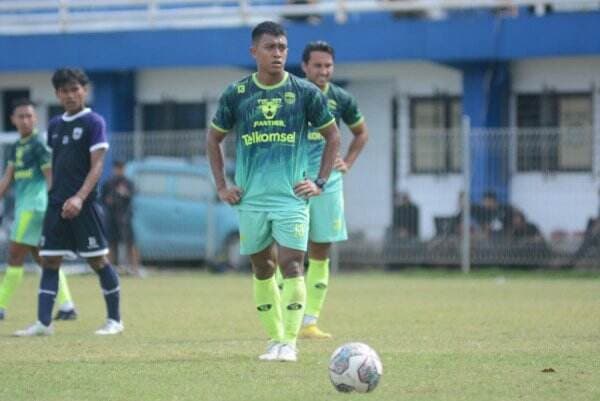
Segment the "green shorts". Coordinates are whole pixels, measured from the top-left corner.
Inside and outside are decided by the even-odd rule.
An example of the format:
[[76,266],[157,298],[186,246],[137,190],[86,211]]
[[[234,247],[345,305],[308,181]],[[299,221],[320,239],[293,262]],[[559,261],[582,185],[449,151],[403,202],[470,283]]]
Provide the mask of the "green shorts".
[[16,211],[15,218],[11,227],[11,231],[10,240],[20,244],[24,244],[37,247],[39,244],[42,231],[44,216],[45,213],[41,211],[25,210],[21,211]]
[[309,203],[310,213],[309,238],[311,242],[322,243],[327,243],[343,241],[348,238],[344,213],[344,203],[343,190],[330,193],[325,193],[315,197],[310,198]]
[[240,253],[244,255],[251,255],[259,252],[265,249],[275,240],[279,245],[289,248],[303,251],[307,251],[308,231],[308,207],[305,208],[287,211],[275,211],[271,212],[238,210],[239,218],[240,244]]

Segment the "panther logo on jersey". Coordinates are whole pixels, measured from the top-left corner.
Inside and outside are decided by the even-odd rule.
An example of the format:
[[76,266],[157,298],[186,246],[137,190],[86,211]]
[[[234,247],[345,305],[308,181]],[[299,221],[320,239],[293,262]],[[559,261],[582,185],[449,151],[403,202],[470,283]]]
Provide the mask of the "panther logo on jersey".
[[276,115],[281,105],[281,99],[277,98],[272,99],[258,99],[259,106],[264,116],[268,120],[272,120]]

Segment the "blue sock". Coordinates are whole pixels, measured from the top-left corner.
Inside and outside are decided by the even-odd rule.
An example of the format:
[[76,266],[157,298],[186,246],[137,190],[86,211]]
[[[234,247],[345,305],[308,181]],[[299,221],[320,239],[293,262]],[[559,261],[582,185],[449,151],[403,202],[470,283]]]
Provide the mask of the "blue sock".
[[42,271],[38,296],[38,320],[46,326],[50,326],[52,318],[51,315],[58,289],[59,281],[59,271],[57,270],[44,268]]
[[109,263],[97,272],[104,295],[109,319],[120,321],[120,310],[119,306],[120,300],[120,294],[119,279],[117,273]]

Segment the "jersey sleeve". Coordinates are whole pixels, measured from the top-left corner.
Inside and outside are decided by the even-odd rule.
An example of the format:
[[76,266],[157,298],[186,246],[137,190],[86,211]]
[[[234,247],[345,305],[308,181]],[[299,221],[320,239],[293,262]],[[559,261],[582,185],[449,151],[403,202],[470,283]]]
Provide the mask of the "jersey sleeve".
[[8,152],[7,159],[7,165],[14,165],[15,163],[16,144],[11,144],[11,145]]
[[40,169],[44,170],[51,166],[51,154],[50,149],[45,146],[43,142],[39,141],[36,144],[35,154],[39,164]]
[[351,94],[345,93],[346,98],[344,103],[344,107],[342,112],[341,117],[345,124],[350,128],[352,128],[360,124],[364,121],[364,118],[358,107],[358,104],[356,100]]
[[234,100],[233,94],[236,86],[230,85],[223,93],[220,98],[218,104],[217,109],[211,123],[211,127],[223,133],[226,133],[232,130],[235,125]]
[[106,130],[106,125],[104,119],[97,115],[91,121],[89,128],[90,130],[89,151],[92,152],[98,149],[109,149],[109,144],[107,139]]
[[50,149],[52,149],[52,133],[55,131],[58,119],[57,117],[53,117],[48,124],[48,126],[46,134],[46,146]]
[[316,87],[312,88],[308,88],[305,96],[306,100],[306,115],[308,120],[317,131],[335,122],[335,118],[328,109],[326,96],[319,90]]

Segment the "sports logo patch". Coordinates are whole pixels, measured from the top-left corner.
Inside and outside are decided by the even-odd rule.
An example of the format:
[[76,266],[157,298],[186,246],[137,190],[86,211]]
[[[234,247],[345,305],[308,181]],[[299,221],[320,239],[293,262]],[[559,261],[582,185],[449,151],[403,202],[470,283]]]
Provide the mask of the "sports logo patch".
[[285,92],[284,95],[284,100],[286,104],[292,105],[294,104],[296,100],[296,96],[295,93],[291,92]]
[[92,249],[100,247],[99,246],[97,240],[95,237],[88,237],[88,249]]
[[83,132],[83,128],[79,127],[75,127],[73,130],[72,134],[73,140],[79,140],[81,137]]
[[281,99],[277,98],[272,99],[259,99],[258,101],[260,109],[267,120],[273,119],[276,115],[281,105]]

